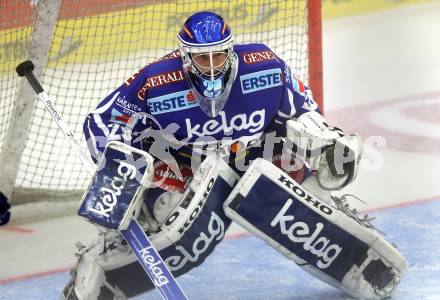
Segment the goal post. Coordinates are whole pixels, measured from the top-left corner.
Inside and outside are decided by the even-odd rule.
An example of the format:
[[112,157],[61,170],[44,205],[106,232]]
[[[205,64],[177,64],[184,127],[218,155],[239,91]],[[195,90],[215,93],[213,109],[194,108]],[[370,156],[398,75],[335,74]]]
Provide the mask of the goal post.
[[[14,192],[15,182],[20,166],[19,162],[26,145],[28,129],[31,125],[32,116],[36,102],[36,96],[32,89],[29,85],[19,81],[14,91],[4,91],[2,86],[2,94],[11,93],[10,96],[16,96],[12,99],[9,109],[12,111],[8,115],[1,115],[1,135],[4,139],[1,144],[1,149],[0,164],[3,176],[0,177],[0,183],[1,191],[6,195],[15,198]],[[49,50],[50,52],[52,34],[58,17],[60,2],[44,0],[39,2],[39,7],[33,13],[28,10],[24,10],[22,15],[18,14],[17,15],[24,18],[29,17],[28,20],[19,19],[20,22],[32,21],[34,25],[28,39],[21,41],[17,40],[16,43],[24,43],[19,46],[26,50],[20,54],[34,61],[37,67],[34,71],[35,76],[40,78],[47,63]],[[15,50],[12,44],[7,44],[8,40],[13,38],[13,29],[18,33],[21,31],[29,31],[28,29],[22,30],[20,27],[16,28],[5,28],[7,24],[0,24],[1,28],[7,29],[2,32],[2,40],[7,42],[1,46],[4,50],[3,57],[12,56]],[[9,57],[9,62],[2,65],[2,82],[15,78],[14,70],[15,66],[9,63],[16,57]],[[23,8],[22,6],[14,7],[13,3],[5,3],[1,12],[6,16],[5,20],[10,22],[11,27],[17,19],[8,16],[7,11],[17,8]],[[21,202],[28,202],[33,200],[26,200],[24,194],[21,194],[19,198]],[[3,129],[3,121],[8,121],[10,124]],[[33,198],[33,194],[28,195]]]
[[321,0],[313,0],[308,2],[308,11],[307,17],[308,39],[308,84],[313,93],[314,97],[323,113],[324,110],[323,93],[323,71],[322,38],[322,17]]
[[16,76],[14,68],[20,62],[29,58],[35,61],[39,78],[84,149],[86,145],[82,131],[82,124],[88,112],[113,90],[144,65],[178,48],[176,35],[186,18],[196,11],[211,10],[223,16],[231,26],[237,43],[261,42],[266,44],[292,68],[299,78],[310,85],[316,99],[322,108],[322,81],[321,14],[320,0],[288,0],[282,1],[260,0],[104,0],[10,0],[0,2],[0,159],[1,166],[0,190],[9,197],[13,206],[51,201],[55,203],[78,201],[89,180],[89,174],[78,161],[75,153],[68,145],[45,109],[35,103],[35,96],[23,81]]

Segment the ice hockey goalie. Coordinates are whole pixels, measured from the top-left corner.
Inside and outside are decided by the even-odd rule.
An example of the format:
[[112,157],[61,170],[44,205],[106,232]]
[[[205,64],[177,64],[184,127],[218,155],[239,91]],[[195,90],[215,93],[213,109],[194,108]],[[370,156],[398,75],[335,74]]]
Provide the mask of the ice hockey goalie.
[[[366,221],[352,212],[341,199],[331,197],[331,191],[342,189],[355,180],[362,152],[362,142],[359,136],[348,134],[326,122],[313,98],[310,89],[300,81],[282,59],[264,44],[234,45],[232,30],[223,18],[215,13],[203,11],[190,16],[178,34],[179,49],[145,66],[109,95],[88,115],[84,125],[84,131],[92,157],[98,162],[108,141],[116,140],[151,154],[154,158],[154,182],[144,188],[142,202],[135,215],[174,275],[179,276],[200,265],[221,240],[233,220],[318,278],[356,297],[378,299],[391,295],[408,266],[403,256]],[[92,243],[78,248],[78,264],[72,269],[72,278],[62,293],[65,299],[122,299],[144,292],[152,287],[127,245],[119,234],[103,230]]]

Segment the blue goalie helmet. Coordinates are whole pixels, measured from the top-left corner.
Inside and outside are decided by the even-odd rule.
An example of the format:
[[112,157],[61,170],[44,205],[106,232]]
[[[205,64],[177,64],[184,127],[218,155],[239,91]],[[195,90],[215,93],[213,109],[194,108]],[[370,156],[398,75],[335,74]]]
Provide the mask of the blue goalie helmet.
[[187,19],[177,36],[180,43],[180,51],[183,62],[183,70],[192,91],[202,110],[209,116],[214,117],[218,115],[226,103],[233,83],[237,74],[237,68],[238,60],[236,55],[233,50],[233,36],[230,28],[224,19],[215,13],[204,11],[193,14]]

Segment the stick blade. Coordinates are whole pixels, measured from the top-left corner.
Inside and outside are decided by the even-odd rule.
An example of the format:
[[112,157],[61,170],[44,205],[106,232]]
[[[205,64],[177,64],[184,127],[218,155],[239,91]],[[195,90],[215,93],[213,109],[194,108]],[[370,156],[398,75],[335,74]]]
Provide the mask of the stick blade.
[[21,63],[16,67],[16,71],[19,76],[21,77],[25,76],[26,73],[31,72],[33,71],[35,67],[32,61],[28,60]]

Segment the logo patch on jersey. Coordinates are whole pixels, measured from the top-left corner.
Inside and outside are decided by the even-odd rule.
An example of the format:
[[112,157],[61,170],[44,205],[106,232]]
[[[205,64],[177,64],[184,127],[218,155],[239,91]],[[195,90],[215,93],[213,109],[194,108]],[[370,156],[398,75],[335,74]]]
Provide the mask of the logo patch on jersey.
[[294,79],[292,83],[294,91],[298,93],[299,94],[304,97],[305,95],[305,87],[303,83],[298,79],[296,77],[292,78]]
[[127,113],[122,113],[114,108],[112,109],[111,118],[111,122],[120,124],[132,126],[134,124],[134,120],[135,118],[131,116],[131,115]]
[[124,98],[122,98],[118,97],[116,100],[116,105],[119,106],[124,114],[134,115],[140,112],[141,112],[141,107],[128,101]]
[[304,103],[302,107],[303,108],[312,111],[316,110],[318,107],[317,103],[315,102],[313,98],[312,91],[309,89],[305,87],[305,86],[300,80],[293,76],[292,84],[293,86],[294,91],[304,97]]
[[160,114],[187,109],[198,106],[198,103],[195,98],[189,90],[184,90],[186,91],[182,91],[153,98],[147,100],[148,108],[149,106],[149,111],[152,115],[156,115]]
[[254,92],[282,85],[281,74],[282,73],[280,68],[276,68],[274,69],[266,70],[252,73],[240,76],[241,85],[243,94],[251,93]]
[[138,97],[140,100],[144,100],[146,92],[148,89],[172,83],[182,81],[184,80],[184,76],[182,71],[174,71],[166,73],[157,75],[148,78],[144,85],[142,87],[138,92]]
[[[197,137],[208,136],[214,135],[222,131],[223,131],[225,135],[232,135],[234,132],[244,130],[249,130],[250,133],[255,133],[259,131],[264,127],[265,121],[265,110],[264,109],[255,111],[249,116],[245,114],[240,114],[233,116],[228,121],[224,111],[221,111],[216,119],[212,119],[203,124],[196,124],[192,125],[191,119],[187,118],[185,120],[187,131],[188,137],[191,138],[195,136]],[[220,116],[220,120],[216,120],[219,118]]]
[[312,92],[310,89],[306,89],[305,92],[305,100],[303,105],[302,108],[307,109],[311,111],[313,111],[317,109],[318,108],[318,104],[314,101],[313,97]]
[[269,50],[264,50],[266,51],[261,51],[248,53],[244,53],[243,56],[243,61],[247,64],[251,64],[265,61],[272,60],[277,60],[277,58],[273,52]]
[[285,70],[284,71],[284,81],[287,81],[285,82],[290,83],[292,78],[291,75],[291,71],[290,67],[286,66]]

